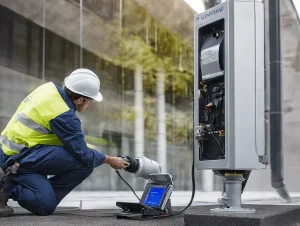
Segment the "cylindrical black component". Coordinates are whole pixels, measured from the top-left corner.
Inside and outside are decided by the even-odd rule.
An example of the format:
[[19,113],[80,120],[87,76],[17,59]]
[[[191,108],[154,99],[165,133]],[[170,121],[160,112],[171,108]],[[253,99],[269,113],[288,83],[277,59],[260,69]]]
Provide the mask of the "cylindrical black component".
[[269,2],[269,36],[270,54],[269,52],[270,60],[270,156],[271,178],[272,186],[279,191],[281,197],[285,199],[290,199],[289,194],[285,188],[283,172],[283,157],[282,134],[282,65],[281,42],[281,17],[280,13],[281,9],[280,7],[281,1],[279,0],[273,0]]
[[124,170],[131,173],[135,173],[139,168],[139,160],[137,159],[135,159],[129,156],[125,156],[127,157],[121,157],[122,159],[130,164],[128,167],[124,168]]
[[204,3],[205,10],[209,9],[221,3],[222,2],[224,1],[221,0],[203,0],[203,5]]

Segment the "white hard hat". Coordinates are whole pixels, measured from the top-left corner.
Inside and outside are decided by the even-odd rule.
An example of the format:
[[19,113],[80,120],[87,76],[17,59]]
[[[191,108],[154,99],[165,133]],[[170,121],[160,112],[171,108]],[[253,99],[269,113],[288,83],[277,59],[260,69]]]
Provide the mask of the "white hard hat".
[[93,99],[99,102],[102,101],[103,97],[101,93],[99,92],[100,88],[100,81],[98,77],[95,73],[88,69],[81,68],[72,72],[69,76],[65,78],[64,83],[67,88],[73,92],[77,94],[81,94],[82,95]]

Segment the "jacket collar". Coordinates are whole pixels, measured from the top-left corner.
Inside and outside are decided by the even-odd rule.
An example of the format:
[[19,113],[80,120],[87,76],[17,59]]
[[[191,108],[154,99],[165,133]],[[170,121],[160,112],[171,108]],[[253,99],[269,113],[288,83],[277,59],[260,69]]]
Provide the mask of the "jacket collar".
[[70,109],[74,110],[74,112],[76,111],[76,107],[74,103],[71,100],[64,89],[59,86],[55,84],[54,84],[56,87],[61,96],[66,103]]

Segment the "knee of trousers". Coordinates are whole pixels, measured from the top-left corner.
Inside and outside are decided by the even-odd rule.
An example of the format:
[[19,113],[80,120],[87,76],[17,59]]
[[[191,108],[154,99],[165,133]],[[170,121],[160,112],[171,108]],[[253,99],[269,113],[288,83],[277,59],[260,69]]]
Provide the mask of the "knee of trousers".
[[55,197],[54,197],[51,199],[47,198],[49,197],[43,199],[43,197],[36,197],[36,199],[29,202],[22,201],[18,201],[19,205],[36,215],[40,216],[44,216],[51,215],[55,210],[57,206],[57,203]]

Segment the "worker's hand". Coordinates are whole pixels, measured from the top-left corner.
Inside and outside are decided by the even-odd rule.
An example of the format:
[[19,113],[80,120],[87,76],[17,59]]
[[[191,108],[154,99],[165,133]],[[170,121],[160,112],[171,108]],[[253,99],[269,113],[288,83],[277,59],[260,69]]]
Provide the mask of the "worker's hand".
[[104,161],[104,162],[108,164],[114,169],[118,170],[126,168],[128,165],[129,167],[129,163],[125,161],[120,157],[115,157],[107,156],[106,154],[106,157]]

